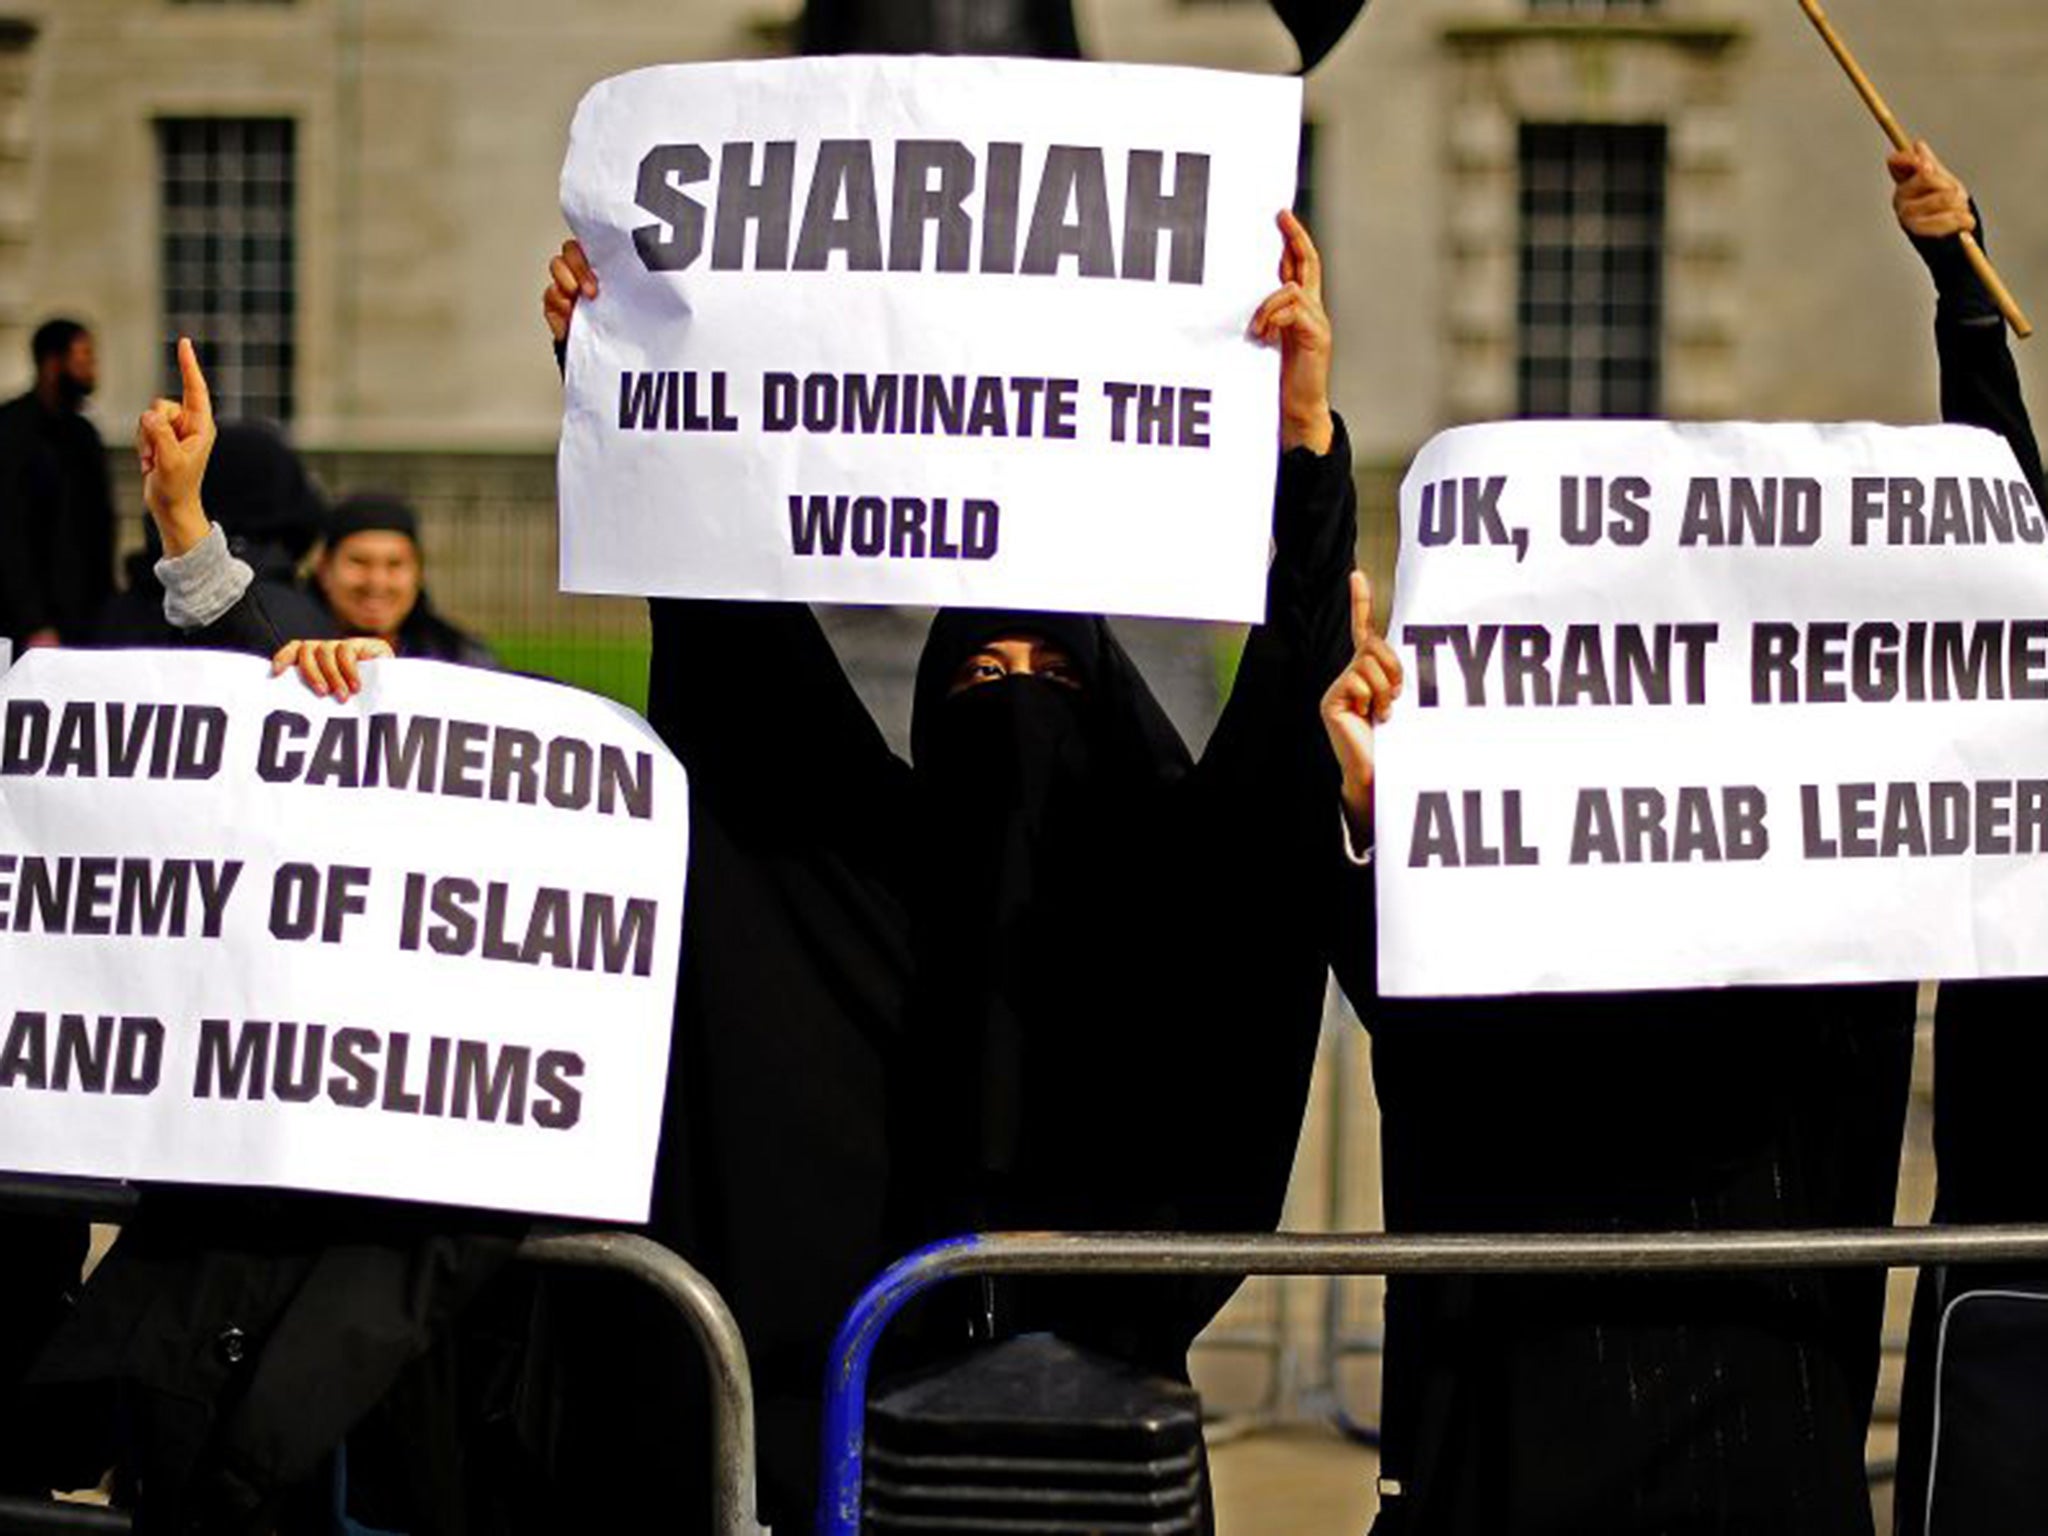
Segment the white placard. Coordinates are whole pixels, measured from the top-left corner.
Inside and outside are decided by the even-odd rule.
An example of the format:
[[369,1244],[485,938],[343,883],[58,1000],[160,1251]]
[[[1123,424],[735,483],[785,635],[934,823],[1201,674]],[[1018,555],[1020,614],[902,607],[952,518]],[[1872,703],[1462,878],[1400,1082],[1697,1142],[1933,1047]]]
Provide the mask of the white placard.
[[1779,982],[1816,983],[2048,973],[2048,527],[2004,441],[1966,428],[1531,422],[1451,430],[1420,453],[1402,490],[1402,552],[1391,635],[1408,668],[1406,692],[1379,738],[1377,871],[1380,987],[1390,995],[1460,995]]
[[684,771],[631,711],[574,689],[419,660],[366,664],[364,692],[339,707],[252,658],[197,653],[32,651],[0,680],[0,1169],[326,1190],[611,1220],[645,1218],[663,1097],[688,852]]
[[579,306],[571,333],[560,466],[564,590],[862,603],[971,604],[1245,620],[1260,618],[1277,444],[1277,353],[1246,335],[1256,305],[1277,286],[1277,213],[1293,199],[1301,94],[1298,80],[1187,69],[977,58],[827,58],[649,68],[600,83],[578,108],[562,178],[562,210],[600,275],[601,297]]

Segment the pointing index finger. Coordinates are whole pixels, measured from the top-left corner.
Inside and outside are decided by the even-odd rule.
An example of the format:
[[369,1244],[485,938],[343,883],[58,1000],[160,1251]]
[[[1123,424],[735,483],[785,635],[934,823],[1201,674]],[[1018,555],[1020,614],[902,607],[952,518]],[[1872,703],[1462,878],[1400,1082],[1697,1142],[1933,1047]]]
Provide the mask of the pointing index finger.
[[1355,652],[1364,652],[1373,636],[1371,620],[1372,603],[1369,579],[1363,571],[1353,570],[1349,579],[1352,635]]
[[199,364],[194,345],[189,337],[181,337],[178,344],[178,359],[183,388],[183,405],[187,414],[200,422],[209,422],[213,414],[209,387]]
[[1282,210],[1281,223],[1295,266],[1295,280],[1312,294],[1320,294],[1322,274],[1320,255],[1305,225],[1289,210]]

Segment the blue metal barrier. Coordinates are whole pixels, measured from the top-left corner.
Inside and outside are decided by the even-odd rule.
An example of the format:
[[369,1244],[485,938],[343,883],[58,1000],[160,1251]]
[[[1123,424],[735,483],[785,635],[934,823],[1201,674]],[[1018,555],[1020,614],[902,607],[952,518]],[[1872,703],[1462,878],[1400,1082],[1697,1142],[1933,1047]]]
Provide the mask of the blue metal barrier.
[[1634,1234],[1391,1236],[1383,1234],[1182,1235],[1022,1233],[972,1235],[930,1245],[888,1267],[855,1304],[838,1333],[828,1370],[821,1491],[816,1530],[820,1536],[859,1536],[861,1524],[866,1392],[873,1352],[888,1323],[917,1295],[946,1280],[974,1275],[1029,1274],[1309,1275],[1566,1273],[1583,1274],[2023,1262],[2048,1263],[2048,1225],[1983,1227]]

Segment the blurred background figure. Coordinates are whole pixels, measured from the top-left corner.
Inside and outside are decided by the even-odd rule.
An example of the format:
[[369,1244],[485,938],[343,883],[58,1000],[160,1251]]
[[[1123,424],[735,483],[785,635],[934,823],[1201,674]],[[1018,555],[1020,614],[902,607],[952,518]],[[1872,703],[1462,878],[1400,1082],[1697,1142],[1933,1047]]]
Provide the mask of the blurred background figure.
[[[400,655],[495,668],[499,663],[486,645],[437,613],[425,589],[417,515],[411,505],[393,494],[371,492],[349,496],[335,506],[328,521],[326,541],[313,566],[313,585],[327,612],[331,626],[320,634],[383,639]],[[209,511],[225,523],[223,513],[214,510],[213,477],[208,480]]]
[[97,358],[92,332],[75,320],[53,317],[36,330],[30,343],[36,376],[29,391],[0,408],[0,631],[20,648],[80,641],[112,590],[113,516],[105,451],[96,429],[81,411],[97,385]]

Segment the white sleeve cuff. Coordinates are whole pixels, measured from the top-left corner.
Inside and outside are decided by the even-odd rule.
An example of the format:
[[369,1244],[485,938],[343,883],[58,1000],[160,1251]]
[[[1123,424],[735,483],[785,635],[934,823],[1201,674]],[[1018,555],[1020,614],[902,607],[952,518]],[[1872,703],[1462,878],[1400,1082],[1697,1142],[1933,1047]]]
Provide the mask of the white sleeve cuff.
[[1369,843],[1361,850],[1355,842],[1350,820],[1340,805],[1340,823],[1344,849],[1350,863],[1359,867],[1368,867],[1373,863],[1374,846]]
[[206,537],[182,556],[161,558],[153,569],[165,589],[164,611],[167,622],[181,630],[201,629],[219,619],[240,600],[253,580],[252,567],[230,553],[222,528],[210,523]]

